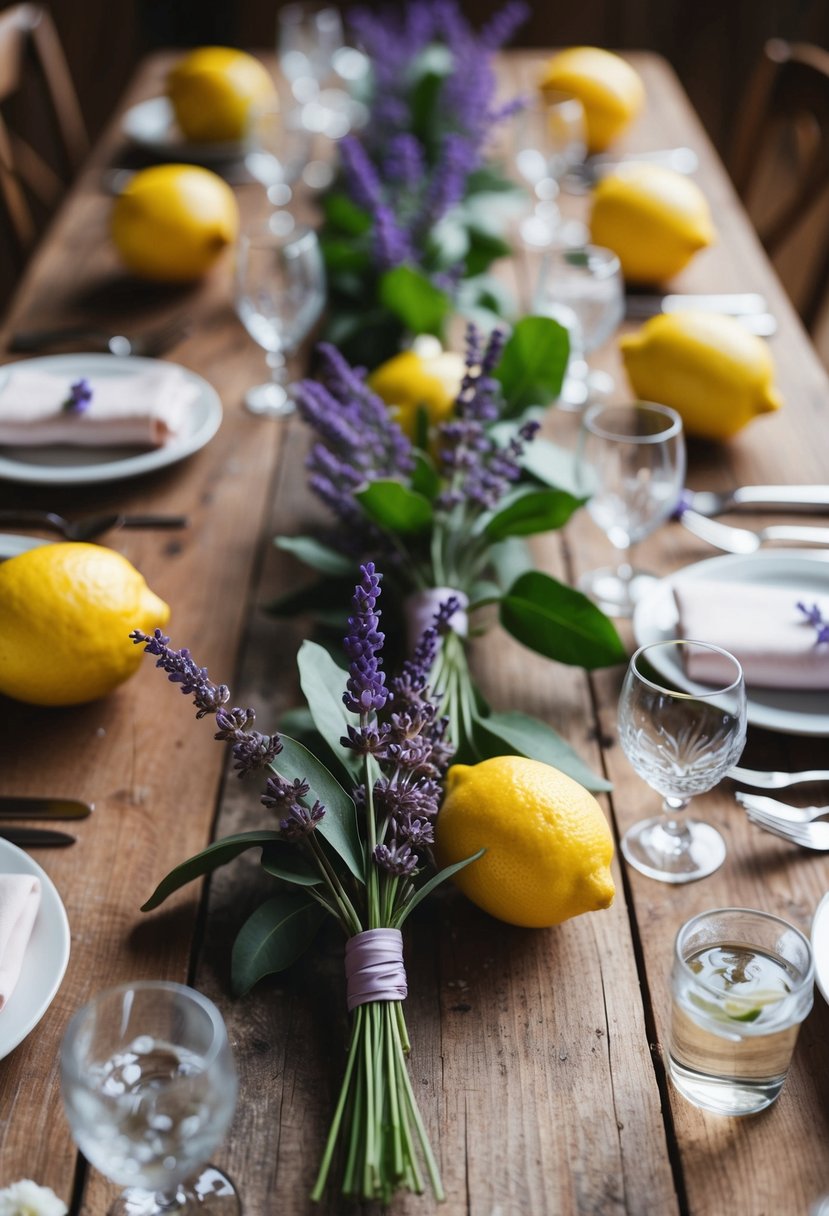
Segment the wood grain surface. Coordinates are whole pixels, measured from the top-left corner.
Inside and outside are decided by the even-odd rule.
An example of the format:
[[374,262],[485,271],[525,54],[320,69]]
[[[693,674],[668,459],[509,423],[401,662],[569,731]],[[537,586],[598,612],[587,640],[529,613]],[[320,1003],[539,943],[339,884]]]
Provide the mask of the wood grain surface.
[[[800,1215],[829,1185],[829,1012],[819,996],[803,1028],[787,1087],[770,1112],[742,1121],[709,1117],[674,1095],[663,1066],[672,942],[681,921],[707,907],[743,904],[779,913],[804,929],[829,879],[826,858],[800,852],[748,826],[726,785],[697,807],[727,836],[729,856],[716,876],[685,887],[664,887],[615,863],[617,896],[612,908],[545,931],[523,931],[492,921],[449,890],[419,909],[406,935],[413,1080],[443,1173],[447,1216],[669,1216]],[[70,711],[42,711],[3,702],[3,791],[88,797],[97,804],[74,849],[38,855],[64,898],[72,927],[72,959],[60,994],[35,1032],[0,1065],[0,1183],[26,1176],[53,1186],[79,1212],[103,1215],[114,1190],[97,1172],[79,1167],[61,1110],[57,1074],[59,1043],[69,1015],[91,994],[118,979],[150,976],[188,979],[217,1001],[226,1018],[242,1082],[232,1132],[214,1159],[237,1179],[248,1216],[355,1210],[334,1194],[316,1209],[307,1200],[342,1074],[346,1037],[341,942],[333,930],[322,935],[312,955],[238,1002],[229,998],[228,959],[234,933],[268,888],[248,855],[215,874],[203,893],[192,887],[146,918],[137,909],[166,870],[211,838],[262,822],[256,787],[222,774],[222,751],[149,661],[133,680],[104,702]],[[99,189],[102,167],[118,158],[117,118],[89,170],[63,210],[18,294],[9,329],[100,315],[132,327],[184,309],[195,318],[193,334],[169,356],[204,375],[220,391],[226,415],[217,439],[187,462],[137,482],[83,490],[0,488],[0,501],[78,512],[110,506],[187,512],[193,522],[185,534],[113,533],[106,541],[128,556],[174,609],[169,631],[270,728],[299,699],[293,659],[306,622],[276,623],[261,610],[269,599],[304,576],[270,541],[275,532],[299,530],[311,512],[301,467],[307,439],[299,422],[270,424],[242,412],[243,390],[263,377],[263,358],[232,315],[228,262],[200,286],[173,297],[124,283],[104,236],[109,200]],[[624,141],[632,150],[692,144],[701,156],[699,179],[716,217],[720,240],[677,280],[677,289],[762,291],[781,325],[772,347],[787,409],[755,424],[725,448],[691,447],[689,485],[725,489],[737,483],[829,481],[826,377],[771,271],[705,135],[666,64],[651,56],[632,56],[647,81],[648,109]],[[657,807],[657,797],[633,774],[616,744],[614,713],[622,670],[587,677],[532,655],[494,627],[474,656],[484,690],[500,707],[517,707],[546,719],[615,784],[606,806],[617,833]],[[539,567],[567,580],[614,558],[608,542],[585,514],[535,546]],[[745,762],[766,767],[825,763],[826,740],[798,740],[751,731]],[[661,574],[715,553],[674,524],[641,545],[640,564]],[[522,53],[501,58],[505,94],[533,82],[540,57]],[[157,56],[144,66],[124,103],[157,93],[166,60]],[[504,270],[528,293],[538,266],[522,256]],[[560,443],[573,443],[577,420],[562,414],[545,424]],[[437,1205],[427,1197],[395,1201],[394,1213],[435,1212]],[[246,220],[263,207],[259,188],[237,190]],[[613,349],[594,360],[616,375],[619,400],[628,392]],[[585,213],[584,199],[563,199],[574,219]]]

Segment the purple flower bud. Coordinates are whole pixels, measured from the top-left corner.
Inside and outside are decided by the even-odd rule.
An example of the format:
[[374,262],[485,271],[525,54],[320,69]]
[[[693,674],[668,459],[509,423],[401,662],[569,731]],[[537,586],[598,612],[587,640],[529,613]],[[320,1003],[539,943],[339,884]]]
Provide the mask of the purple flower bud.
[[416,871],[418,863],[417,856],[408,845],[399,846],[395,844],[389,846],[382,843],[375,848],[373,856],[378,867],[390,874],[398,877],[409,876]]
[[64,402],[62,408],[64,412],[81,415],[87,410],[93,397],[93,391],[87,379],[82,378],[70,385],[70,395]]

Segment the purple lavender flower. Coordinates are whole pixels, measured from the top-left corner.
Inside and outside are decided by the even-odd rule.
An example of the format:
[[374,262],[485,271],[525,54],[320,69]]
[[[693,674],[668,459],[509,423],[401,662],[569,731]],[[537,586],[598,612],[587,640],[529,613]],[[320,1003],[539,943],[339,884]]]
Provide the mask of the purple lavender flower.
[[144,652],[157,656],[156,666],[166,671],[171,682],[180,684],[182,694],[194,694],[193,704],[197,707],[197,718],[216,713],[229,699],[229,689],[224,685],[217,686],[209,680],[206,668],[199,668],[186,647],[178,651],[169,647],[169,639],[157,628],[151,637],[136,629],[129,635],[135,644],[144,644]]
[[350,660],[349,675],[343,701],[350,711],[363,715],[383,709],[391,694],[385,686],[385,673],[381,670],[382,660],[379,656],[385,639],[378,627],[380,614],[375,608],[380,594],[380,575],[376,574],[373,561],[361,566],[361,582],[356,585],[353,600],[353,613],[348,622],[349,631],[344,640],[344,649]]
[[278,774],[267,779],[265,791],[261,796],[260,801],[267,808],[281,811],[305,798],[310,791],[309,784],[305,780],[296,778],[292,781],[287,781]]
[[418,864],[418,858],[409,845],[386,844],[382,843],[375,848],[373,856],[377,866],[392,876],[399,877],[410,876],[416,871]]
[[826,644],[829,643],[829,620],[825,619],[819,605],[815,602],[810,609],[804,602],[800,601],[795,605],[804,615],[808,624],[814,627],[817,630],[816,645]]
[[63,403],[62,408],[64,412],[80,415],[87,410],[93,397],[93,390],[87,379],[82,378],[70,385],[70,395]]
[[325,813],[325,807],[316,800],[310,809],[298,803],[291,804],[286,816],[279,821],[279,829],[287,839],[296,841],[311,834],[315,830]]

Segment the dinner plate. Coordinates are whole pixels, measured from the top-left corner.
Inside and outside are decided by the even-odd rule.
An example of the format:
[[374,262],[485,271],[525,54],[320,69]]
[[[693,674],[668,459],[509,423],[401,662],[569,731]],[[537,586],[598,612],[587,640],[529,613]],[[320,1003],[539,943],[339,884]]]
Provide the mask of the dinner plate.
[[52,881],[37,863],[23,850],[0,838],[0,873],[30,874],[39,878],[41,885],[41,901],[18,981],[6,1005],[0,1012],[0,1058],[5,1057],[28,1035],[41,1019],[56,995],[66,969],[70,951],[70,932],[65,908]]
[[[222,406],[218,394],[209,383],[188,369],[180,366],[181,371],[198,389],[198,395],[191,404],[190,424],[186,432],[158,448],[105,447],[58,445],[40,447],[0,445],[0,479],[37,484],[85,485],[133,477],[176,463],[203,447],[218,430],[222,417]],[[83,377],[91,379],[120,375],[136,375],[157,366],[160,361],[147,358],[93,353],[74,353],[49,356],[28,360],[26,365],[62,377],[68,383]],[[20,366],[16,364],[0,368],[0,385],[11,366]]]
[[122,120],[122,131],[136,145],[155,155],[195,163],[214,164],[239,160],[244,156],[249,147],[245,141],[208,142],[193,142],[186,140],[176,123],[172,106],[167,97],[159,96],[135,105],[126,111]]
[[[729,555],[712,558],[684,568],[663,579],[637,605],[633,620],[634,633],[639,646],[677,637],[678,614],[673,594],[675,584],[694,579],[791,587],[807,593],[829,595],[829,552],[776,550],[758,552],[747,556]],[[747,690],[747,715],[749,724],[782,733],[817,736],[829,735],[829,695],[824,691],[781,690],[752,687]],[[662,675],[672,679],[680,689],[691,687],[680,664],[671,657],[657,651],[651,657],[653,664]]]
[[811,934],[812,945],[815,962],[815,976],[817,985],[825,1000],[829,1003],[829,892],[826,893],[818,905],[813,918]]

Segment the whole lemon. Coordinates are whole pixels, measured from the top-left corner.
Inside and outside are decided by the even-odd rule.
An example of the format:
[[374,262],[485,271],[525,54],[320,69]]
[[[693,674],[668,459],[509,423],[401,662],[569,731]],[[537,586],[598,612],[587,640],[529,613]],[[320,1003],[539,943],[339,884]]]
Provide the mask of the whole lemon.
[[537,761],[516,756],[492,758],[472,766],[455,765],[448,772],[445,798],[437,819],[436,852],[441,867],[455,863],[486,847],[486,853],[456,874],[454,881],[471,901],[490,914],[510,924],[529,927],[547,927],[588,911],[609,907],[616,890],[609,868],[613,853],[613,839],[606,819],[594,796],[561,771]]
[[416,437],[418,411],[421,407],[426,411],[429,429],[448,419],[461,388],[465,367],[463,358],[458,353],[442,350],[436,339],[418,340],[412,349],[404,351],[380,365],[368,378],[369,387],[387,404],[406,435],[414,441]]
[[624,277],[631,282],[657,283],[670,278],[683,269],[696,252],[713,243],[716,235],[707,201],[700,189],[690,178],[665,167],[635,163],[601,179],[594,191],[590,227],[592,242],[612,250],[619,256]]
[[645,102],[645,90],[640,76],[630,64],[619,56],[605,50],[593,47],[574,47],[559,52],[548,61],[541,83],[542,90],[568,93],[581,101],[585,111],[588,147],[591,153],[601,152],[609,146],[639,114]]
[[239,223],[238,207],[232,190],[220,177],[206,169],[190,165],[167,164],[151,167],[137,172],[114,202],[111,218],[111,235],[124,263],[130,271],[142,277],[167,282],[186,282],[200,277],[211,267],[225,248],[235,240]]
[[652,317],[637,333],[621,337],[619,343],[628,376],[636,396],[673,407],[681,416],[687,434],[711,440],[727,440],[757,416],[778,410],[784,402],[774,386],[774,368],[768,345],[733,318],[700,311],[685,311]]
[[135,627],[147,633],[167,623],[170,608],[150,590],[141,574],[120,554],[102,546],[82,543],[60,543],[37,547],[0,564],[0,693],[37,705],[54,706],[78,704],[104,696],[129,677],[141,663],[142,651],[128,637]]
[[167,92],[179,127],[187,139],[196,142],[240,141],[248,131],[253,108],[275,96],[275,87],[268,73],[260,61],[247,53],[227,47],[200,47],[185,55],[170,72],[167,79]]

